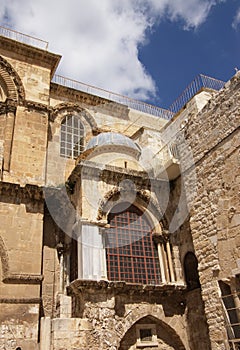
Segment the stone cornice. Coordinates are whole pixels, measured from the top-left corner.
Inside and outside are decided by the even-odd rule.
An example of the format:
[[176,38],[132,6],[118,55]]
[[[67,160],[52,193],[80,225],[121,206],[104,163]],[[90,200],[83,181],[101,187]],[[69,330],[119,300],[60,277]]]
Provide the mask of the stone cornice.
[[42,188],[35,185],[31,185],[27,184],[26,186],[22,187],[18,184],[16,184],[5,182],[0,182],[0,192],[1,200],[11,202],[18,204],[22,202],[27,201],[33,200],[42,202],[43,200],[43,192]]
[[107,165],[89,161],[84,161],[77,164],[69,178],[68,183],[76,183],[80,177],[84,177],[85,176],[89,178],[89,179],[94,178],[100,179],[104,181],[112,180],[110,182],[117,183],[125,179],[130,179],[140,185],[145,184],[145,187],[149,187],[151,180],[156,182],[156,179],[152,179],[147,172],[134,170],[132,169],[127,169],[115,166]]
[[7,114],[7,113],[11,113],[15,114],[17,106],[17,104],[14,100],[8,99],[7,98],[5,102],[0,102],[0,115]]
[[99,292],[102,293],[113,293],[116,295],[122,294],[137,295],[145,295],[168,296],[172,294],[176,295],[177,291],[180,295],[185,293],[187,287],[183,284],[172,283],[157,285],[148,285],[142,284],[128,283],[124,281],[110,281],[102,280],[98,281],[90,280],[76,280],[72,282],[68,288],[68,294],[79,294],[84,293],[95,294]]
[[43,279],[43,275],[33,274],[17,274],[8,272],[4,277],[3,280],[4,283],[9,284],[39,284],[41,283]]
[[50,96],[54,98],[54,97],[58,99],[67,98],[69,102],[78,103],[80,107],[85,108],[90,108],[96,112],[109,113],[113,116],[120,117],[125,120],[128,116],[129,108],[125,105],[91,94],[71,88],[56,84],[57,83],[51,83],[50,88]]
[[17,55],[22,58],[26,62],[28,62],[32,64],[34,63],[41,66],[48,68],[51,70],[51,75],[52,77],[60,61],[61,57],[60,55],[54,54],[49,52],[17,41],[1,36],[0,37],[0,41],[1,49],[7,51],[11,53],[11,55]]
[[39,111],[46,112],[46,113],[51,112],[52,109],[48,105],[29,100],[26,100],[21,104],[29,110],[35,110]]
[[42,302],[41,298],[0,298],[0,305],[1,303],[4,304],[40,304]]

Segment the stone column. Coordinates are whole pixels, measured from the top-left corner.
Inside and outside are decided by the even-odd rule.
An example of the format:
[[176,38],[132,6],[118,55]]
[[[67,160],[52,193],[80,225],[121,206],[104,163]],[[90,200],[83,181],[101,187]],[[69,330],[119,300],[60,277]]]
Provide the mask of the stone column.
[[171,252],[170,243],[168,239],[166,243],[167,255],[169,265],[170,279],[171,282],[175,282],[174,269],[173,271],[172,256]]
[[157,245],[158,251],[159,261],[160,265],[161,277],[163,283],[166,283],[166,279],[165,272],[164,263],[162,251],[162,243],[159,242]]

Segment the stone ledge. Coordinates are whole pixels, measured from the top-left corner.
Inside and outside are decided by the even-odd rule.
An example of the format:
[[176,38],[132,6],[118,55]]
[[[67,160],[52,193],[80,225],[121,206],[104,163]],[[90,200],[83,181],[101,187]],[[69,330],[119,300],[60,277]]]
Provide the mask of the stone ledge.
[[0,304],[40,304],[41,302],[41,298],[0,298]]
[[169,295],[177,292],[182,293],[188,290],[184,284],[180,284],[173,283],[157,285],[149,285],[133,283],[129,283],[122,281],[110,281],[102,280],[98,281],[90,280],[74,280],[67,289],[69,293],[73,292],[74,294],[79,293],[86,291],[90,293],[96,293],[97,291],[104,292],[108,292],[118,294],[126,293],[133,294],[137,293],[142,295],[151,293],[151,294],[155,293],[159,295]]
[[19,274],[9,273],[3,278],[3,282],[7,284],[40,284],[43,280],[43,275],[33,274]]
[[27,184],[27,185],[23,187],[18,184],[6,182],[0,182],[0,195],[9,199],[10,202],[10,198],[15,198],[17,202],[18,201],[20,202],[27,199],[31,200],[32,199],[42,201],[43,199],[43,190],[42,188],[35,185],[33,185]]
[[18,55],[24,58],[25,61],[31,63],[35,62],[37,64],[44,67],[51,69],[51,75],[52,77],[60,61],[61,57],[60,55],[52,53],[48,51],[37,48],[11,39],[2,36],[0,37],[1,47],[2,49]]

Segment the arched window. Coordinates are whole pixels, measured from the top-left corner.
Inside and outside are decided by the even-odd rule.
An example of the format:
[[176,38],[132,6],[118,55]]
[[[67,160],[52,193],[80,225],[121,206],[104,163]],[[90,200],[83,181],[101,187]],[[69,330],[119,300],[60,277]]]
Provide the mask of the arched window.
[[60,151],[60,155],[65,157],[74,159],[76,158],[83,152],[84,148],[84,128],[79,116],[71,115],[67,115],[64,119],[61,125],[61,132]]
[[200,284],[198,270],[198,262],[196,257],[194,253],[190,252],[189,252],[185,255],[184,262],[184,269],[186,282],[189,289],[195,289],[200,287]]
[[135,283],[152,284],[160,284],[161,280],[159,260],[157,250],[152,237],[151,227],[145,216],[143,214],[137,207],[128,203],[123,203],[114,207],[109,215],[108,219],[110,226],[106,233],[106,244],[107,266],[108,279],[114,281],[123,281]]

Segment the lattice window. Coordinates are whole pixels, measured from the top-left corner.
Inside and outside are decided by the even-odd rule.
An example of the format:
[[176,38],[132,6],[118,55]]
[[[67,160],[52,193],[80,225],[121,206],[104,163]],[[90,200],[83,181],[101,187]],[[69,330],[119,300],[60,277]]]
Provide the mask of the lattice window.
[[240,350],[240,339],[237,340],[237,339],[233,340],[229,340],[230,348],[230,350]]
[[61,134],[60,151],[60,155],[65,157],[74,159],[76,158],[83,152],[84,148],[84,128],[79,116],[71,115],[67,115],[63,121],[61,125]]
[[240,350],[240,292],[236,290],[232,293],[230,286],[223,282],[224,281],[219,281],[219,285],[221,290],[223,307],[225,312],[225,324],[229,340],[230,348],[232,350]]
[[107,263],[108,279],[114,281],[122,281],[147,284],[160,284],[161,282],[160,270],[158,254],[152,238],[151,227],[141,211],[132,205],[127,210],[121,211],[124,205],[115,206],[113,211],[109,216],[109,221],[110,227],[106,232],[106,245]]

